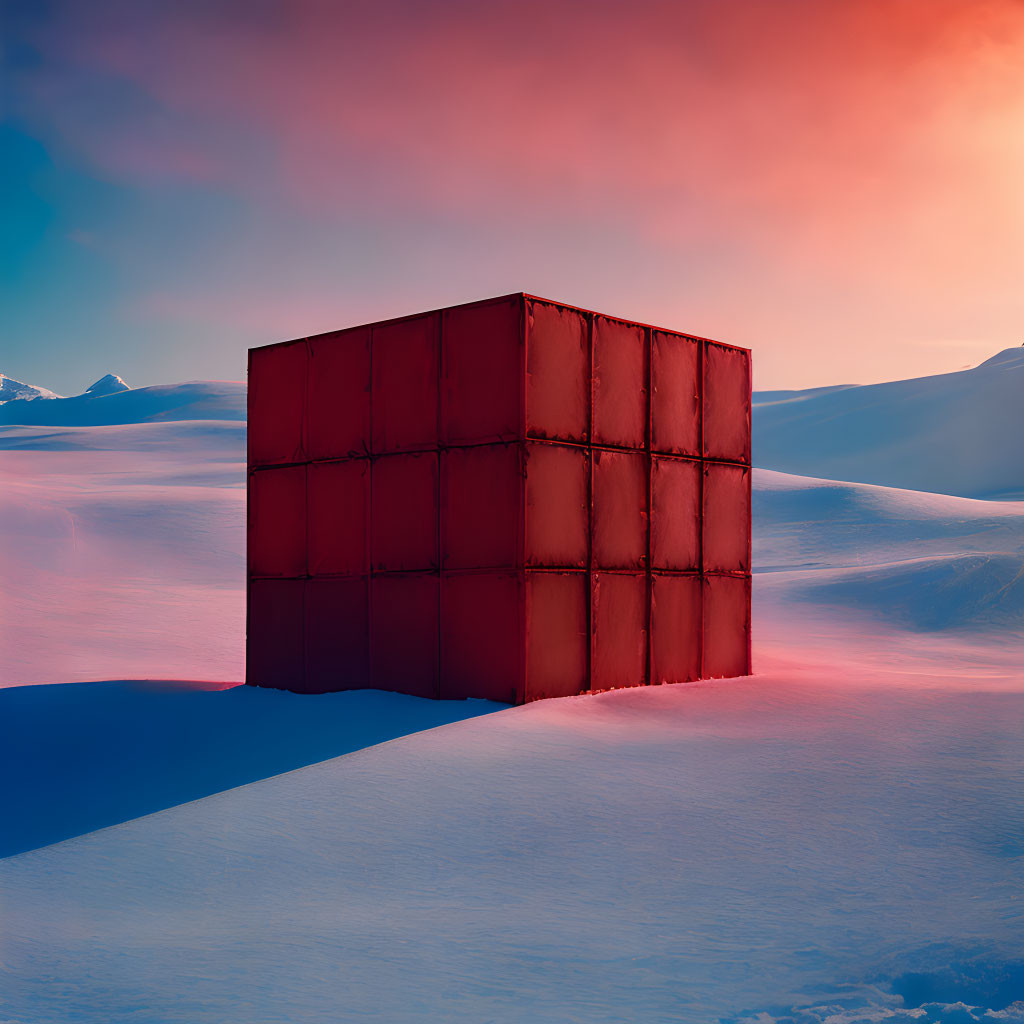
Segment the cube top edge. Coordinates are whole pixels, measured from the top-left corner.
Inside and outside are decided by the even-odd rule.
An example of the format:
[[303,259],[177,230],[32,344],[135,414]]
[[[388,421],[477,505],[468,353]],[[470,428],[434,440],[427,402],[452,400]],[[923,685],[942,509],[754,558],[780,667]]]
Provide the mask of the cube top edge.
[[634,327],[686,337],[691,340],[704,342],[735,351],[751,353],[749,348],[667,327],[604,313],[526,292],[519,291],[497,296],[420,311],[396,317],[356,324],[328,331],[250,348],[249,353],[301,344],[313,339],[326,337],[344,332],[390,325],[455,310],[486,306],[515,299],[542,303],[587,316],[597,317]]

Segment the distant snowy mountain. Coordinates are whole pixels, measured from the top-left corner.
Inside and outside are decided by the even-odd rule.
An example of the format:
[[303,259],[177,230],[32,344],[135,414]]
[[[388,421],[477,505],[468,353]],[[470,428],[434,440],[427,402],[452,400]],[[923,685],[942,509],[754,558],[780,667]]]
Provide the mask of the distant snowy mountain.
[[873,385],[822,388],[799,392],[763,392],[754,397],[754,463],[759,467],[815,477],[867,483],[971,497],[1024,496],[1024,400],[1024,347],[1003,351],[975,368],[953,373]]
[[18,400],[29,401],[42,398],[51,399],[62,397],[48,389],[33,385],[24,383],[0,373],[0,405],[12,400]]
[[100,397],[130,390],[129,385],[120,377],[114,374],[107,374],[92,385],[86,390],[85,394],[95,397]]
[[[0,376],[0,397],[11,392],[0,404],[0,425],[92,426],[182,420],[219,420],[244,421],[246,416],[246,385],[240,382],[198,381],[133,389],[120,377],[111,373],[99,379],[81,395],[63,398],[45,389],[31,387]],[[37,400],[44,397],[50,400],[43,402]]]

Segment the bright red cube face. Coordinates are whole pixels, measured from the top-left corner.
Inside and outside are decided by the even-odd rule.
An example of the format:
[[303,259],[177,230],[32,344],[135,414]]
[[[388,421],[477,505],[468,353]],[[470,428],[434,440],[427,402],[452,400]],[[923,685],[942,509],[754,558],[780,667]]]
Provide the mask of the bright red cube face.
[[707,462],[704,468],[703,501],[703,567],[706,572],[750,572],[751,472],[747,467]]
[[654,572],[652,578],[651,601],[651,683],[656,684],[685,682],[701,679],[702,613],[702,583],[700,575],[669,575]]
[[254,350],[250,355],[249,486],[249,681],[313,693],[367,686],[427,696],[523,701],[604,689],[749,672],[750,532],[750,363],[747,351],[578,309],[521,293]]
[[646,566],[647,548],[648,455],[637,452],[595,450],[593,454],[593,471],[592,538],[594,566],[603,569],[638,569]]
[[705,350],[703,421],[704,453],[706,458],[733,461],[749,464],[751,455],[751,377],[749,352],[709,342]]
[[376,454],[418,450],[436,449],[438,442],[440,314],[426,314],[395,322],[374,326],[372,330],[372,451]]
[[651,483],[652,504],[651,517],[651,556],[654,569],[685,571],[699,571],[701,558],[701,462],[694,460],[653,455]]
[[496,302],[450,309],[443,312],[442,341],[443,351],[441,384],[444,441],[450,445],[471,445],[515,441],[523,435],[523,397],[521,383],[524,366],[524,311],[521,297],[513,296]]
[[642,685],[646,680],[647,642],[647,575],[638,573],[594,573],[591,580],[591,690],[599,690]]
[[369,454],[371,441],[370,416],[370,328],[363,327],[309,338],[308,346],[308,403],[307,440],[308,454],[310,459],[337,459]]
[[306,582],[305,597],[305,624],[306,628],[304,692],[317,693],[366,688],[372,684],[369,657],[369,579],[364,576],[338,579],[311,579]]
[[523,701],[580,694],[588,689],[587,657],[588,633],[587,622],[588,586],[587,575],[582,572],[557,572],[529,571],[525,574],[526,588],[526,687]]
[[646,330],[640,326],[595,315],[593,323],[593,444],[638,449],[645,448],[647,433],[647,380]]
[[306,390],[308,356],[305,340],[287,344],[249,350],[248,430],[248,462],[250,467],[301,462],[306,456],[305,444]]
[[396,454],[377,458],[371,466],[371,563],[374,571],[400,571],[435,570],[438,566],[438,527],[439,465],[438,452]]
[[370,654],[374,687],[424,697],[439,698],[439,611],[440,589],[438,576],[434,574],[389,574],[374,577],[371,582],[370,619]]
[[707,678],[732,677],[750,674],[750,614],[751,582],[749,577],[707,575],[704,582],[703,613],[704,619],[702,677]]
[[536,300],[528,300],[526,308],[526,432],[529,437],[578,442],[587,442],[590,399],[589,374],[589,331],[586,319],[579,311]]
[[701,343],[690,337],[656,330],[652,332],[651,353],[652,392],[651,397],[652,421],[652,446],[653,451],[701,457]]
[[250,475],[248,495],[248,557],[250,574],[255,577],[301,577],[307,572],[306,522],[306,466],[262,469]]

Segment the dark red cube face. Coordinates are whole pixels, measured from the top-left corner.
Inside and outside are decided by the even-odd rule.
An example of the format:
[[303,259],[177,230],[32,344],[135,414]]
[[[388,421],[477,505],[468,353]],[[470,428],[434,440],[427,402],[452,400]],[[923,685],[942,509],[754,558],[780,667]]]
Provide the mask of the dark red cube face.
[[397,322],[374,327],[372,333],[372,446],[375,454],[436,448],[438,440],[439,314],[428,314]]
[[371,560],[374,571],[407,571],[436,569],[438,565],[438,452],[397,454],[379,457],[373,463],[371,474]]
[[371,581],[370,650],[374,687],[418,696],[435,698],[439,696],[439,607],[440,585],[439,576],[432,574],[406,575],[397,574],[374,577]]
[[701,465],[699,461],[655,455],[652,460],[652,490],[651,553],[653,568],[684,571],[700,571],[701,521]]
[[645,331],[641,327],[595,315],[593,326],[593,444],[641,449],[647,444],[646,346]]
[[698,680],[701,676],[702,610],[702,583],[699,575],[665,575],[655,572],[652,577],[651,606],[651,680],[653,684],[674,683]]
[[250,468],[265,465],[299,462],[305,458],[304,428],[306,411],[307,350],[306,341],[298,341],[291,344],[250,350],[248,389],[248,459]]
[[361,575],[368,571],[368,532],[370,485],[370,462],[366,459],[309,464],[307,480],[309,573],[313,575]]
[[647,633],[647,579],[644,574],[600,573],[592,574],[591,591],[591,689],[595,690],[642,685],[646,682]]
[[652,331],[652,449],[661,452],[697,456],[701,456],[701,344],[694,339],[668,332]]
[[285,577],[304,576],[307,570],[306,525],[306,466],[263,469],[250,474],[248,496],[248,567],[250,575],[258,577]]
[[527,433],[529,437],[585,442],[588,436],[590,378],[589,355],[589,331],[586,319],[577,311],[530,299],[527,304],[527,371],[526,394]]
[[502,302],[451,309],[444,312],[442,325],[444,436],[447,444],[480,444],[519,439],[522,431],[523,309],[519,296]]
[[583,572],[568,573],[528,571],[526,575],[526,637],[527,679],[525,700],[575,695],[587,690],[587,575]]
[[335,459],[368,454],[370,450],[370,329],[365,327],[309,338],[308,421],[308,454],[310,459]]
[[622,569],[641,568],[646,565],[647,547],[647,521],[648,457],[642,453],[595,450],[593,454],[592,529],[593,565],[603,569]]
[[705,353],[703,419],[704,453],[707,458],[750,463],[751,413],[750,352],[707,342]]
[[588,525],[587,495],[589,460],[585,449],[553,444],[527,443],[525,447],[526,497],[526,563],[531,566],[564,567],[585,567],[587,563]]
[[750,577],[709,575],[705,577],[704,594],[703,678],[744,676],[750,673]]
[[304,686],[304,580],[250,580],[247,631],[247,660],[246,679],[249,684],[291,690],[301,692]]
[[705,572],[750,572],[750,528],[751,516],[750,493],[750,470],[746,467],[707,462],[704,468],[703,503],[703,559]]
[[523,583],[519,574],[514,572],[446,575],[441,580],[441,698],[446,699],[482,698],[513,703],[522,696],[524,667]]
[[497,444],[485,446],[449,449],[441,453],[442,479],[442,551],[443,567],[448,570],[509,567],[520,565],[523,528],[523,450],[519,444]]
[[306,665],[304,692],[319,693],[364,688],[372,686],[369,661],[368,600],[369,580],[365,577],[341,579],[315,579],[307,581],[305,592],[306,639],[305,648]]

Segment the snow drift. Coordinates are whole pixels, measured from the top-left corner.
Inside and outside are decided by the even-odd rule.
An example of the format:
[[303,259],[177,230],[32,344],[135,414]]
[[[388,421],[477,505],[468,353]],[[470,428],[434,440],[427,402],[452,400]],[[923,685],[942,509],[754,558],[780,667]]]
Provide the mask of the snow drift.
[[811,476],[975,497],[1024,495],[1024,449],[1019,440],[1024,432],[1024,348],[1006,350],[975,368],[954,373],[866,386],[816,389],[805,392],[755,394],[753,417],[755,466]]

